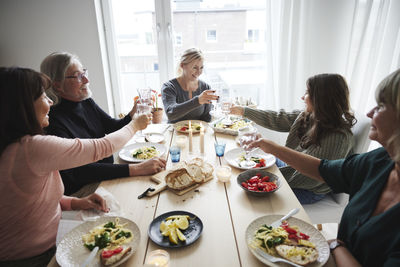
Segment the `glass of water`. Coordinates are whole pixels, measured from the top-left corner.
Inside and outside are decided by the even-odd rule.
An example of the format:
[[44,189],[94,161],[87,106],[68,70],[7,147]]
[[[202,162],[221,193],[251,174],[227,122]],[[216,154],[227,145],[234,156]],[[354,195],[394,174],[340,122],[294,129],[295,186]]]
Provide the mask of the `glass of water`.
[[245,153],[244,158],[246,159],[240,163],[241,166],[247,168],[253,168],[256,164],[254,161],[250,160],[250,153],[257,149],[258,148],[250,148],[249,145],[252,142],[257,140],[257,132],[256,128],[251,130],[243,133],[240,133],[239,140],[240,147],[242,147]]
[[[143,89],[137,89],[138,95],[139,95],[139,99],[137,103],[137,111],[136,111],[138,115],[144,114],[148,115],[151,114],[152,110],[151,90],[150,88],[145,88]],[[145,137],[141,129],[138,133],[138,136],[141,137]]]

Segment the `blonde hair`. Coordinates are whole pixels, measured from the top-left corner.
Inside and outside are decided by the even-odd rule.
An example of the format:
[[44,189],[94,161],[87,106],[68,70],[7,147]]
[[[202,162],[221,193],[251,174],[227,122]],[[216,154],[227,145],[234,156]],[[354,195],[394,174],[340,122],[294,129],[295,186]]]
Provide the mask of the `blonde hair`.
[[[382,81],[381,81],[376,90],[375,96],[378,104],[384,104],[392,106],[395,110],[397,122],[392,122],[400,125],[400,69],[399,69],[389,75]],[[389,147],[393,147],[393,160],[396,162],[400,162],[400,127],[399,125],[393,134],[389,139],[387,143]]]
[[177,67],[177,75],[180,76],[181,76],[183,71],[181,65],[186,64],[188,64],[194,61],[195,60],[201,59],[204,60],[204,57],[202,51],[196,48],[190,48],[186,50],[185,50],[182,55],[180,59],[179,63]]
[[[45,74],[50,78],[52,82],[62,82],[65,78],[65,74],[68,68],[73,64],[78,63],[82,65],[79,58],[75,55],[67,52],[54,52],[47,56],[42,62],[40,66],[41,72]],[[57,91],[52,86],[45,92],[54,103],[53,105],[59,104],[59,96]]]

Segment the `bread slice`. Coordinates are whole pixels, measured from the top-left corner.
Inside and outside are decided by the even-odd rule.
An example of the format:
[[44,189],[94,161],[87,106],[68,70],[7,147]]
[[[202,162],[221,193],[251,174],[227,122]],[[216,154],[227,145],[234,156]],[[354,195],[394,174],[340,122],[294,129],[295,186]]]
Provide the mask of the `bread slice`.
[[300,246],[288,245],[283,244],[275,247],[276,250],[279,255],[284,258],[290,261],[303,266],[310,264],[314,262],[318,259],[318,252],[316,249],[309,247]]
[[204,181],[206,177],[202,170],[202,168],[196,164],[195,164],[191,163],[193,164],[188,164],[186,168],[189,174],[194,180],[196,183],[200,183],[204,182]]
[[127,256],[132,249],[130,246],[122,246],[123,250],[119,253],[118,254],[114,254],[110,257],[106,258],[103,257],[103,253],[100,253],[100,259],[103,266],[109,266],[114,264],[120,261]]
[[185,167],[171,172],[166,175],[165,180],[168,187],[177,190],[182,190],[196,183],[194,179],[190,176]]
[[214,170],[213,166],[207,162],[204,162],[204,164],[202,170],[206,177],[208,177],[212,175]]
[[188,163],[189,164],[196,164],[201,167],[202,167],[204,163],[203,159],[199,158],[195,158],[191,159]]

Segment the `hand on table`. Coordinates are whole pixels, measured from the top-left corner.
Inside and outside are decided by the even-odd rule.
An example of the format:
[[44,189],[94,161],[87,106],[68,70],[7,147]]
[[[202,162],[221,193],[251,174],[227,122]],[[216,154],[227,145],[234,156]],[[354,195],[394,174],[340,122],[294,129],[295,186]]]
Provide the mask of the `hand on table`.
[[104,212],[108,212],[109,210],[106,203],[105,199],[96,193],[94,193],[86,197],[80,198],[73,198],[71,202],[71,208],[74,210],[79,210],[96,209]]
[[145,161],[138,164],[129,164],[129,170],[130,176],[134,176],[151,175],[159,172],[163,170],[165,170],[166,164],[166,160],[158,157],[156,157]]

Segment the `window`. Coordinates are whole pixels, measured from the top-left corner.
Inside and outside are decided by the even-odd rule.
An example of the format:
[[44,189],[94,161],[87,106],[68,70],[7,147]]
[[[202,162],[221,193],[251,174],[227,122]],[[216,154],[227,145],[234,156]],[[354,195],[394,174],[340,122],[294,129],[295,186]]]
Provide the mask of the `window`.
[[207,30],[206,38],[207,42],[216,42],[217,40],[217,34],[216,30]]
[[257,29],[249,29],[248,32],[247,36],[247,40],[250,42],[258,42],[260,41],[259,34],[259,30]]
[[266,89],[265,78],[265,43],[260,37],[263,30],[262,25],[266,19],[266,5],[265,0],[227,0],[223,1],[203,0],[180,1],[176,0],[108,0],[109,7],[103,3],[104,13],[110,12],[109,28],[114,28],[114,33],[107,36],[109,49],[114,49],[108,54],[115,55],[115,67],[111,66],[110,70],[112,75],[119,78],[113,80],[113,94],[116,113],[129,111],[132,106],[132,100],[136,94],[136,88],[149,87],[158,91],[163,83],[177,76],[175,70],[179,59],[183,51],[191,47],[197,47],[202,50],[205,58],[203,75],[199,78],[208,83],[221,94],[228,95],[232,98],[241,97],[250,98],[254,101],[259,98],[259,91]]
[[181,47],[182,47],[182,33],[175,33],[175,45]]

